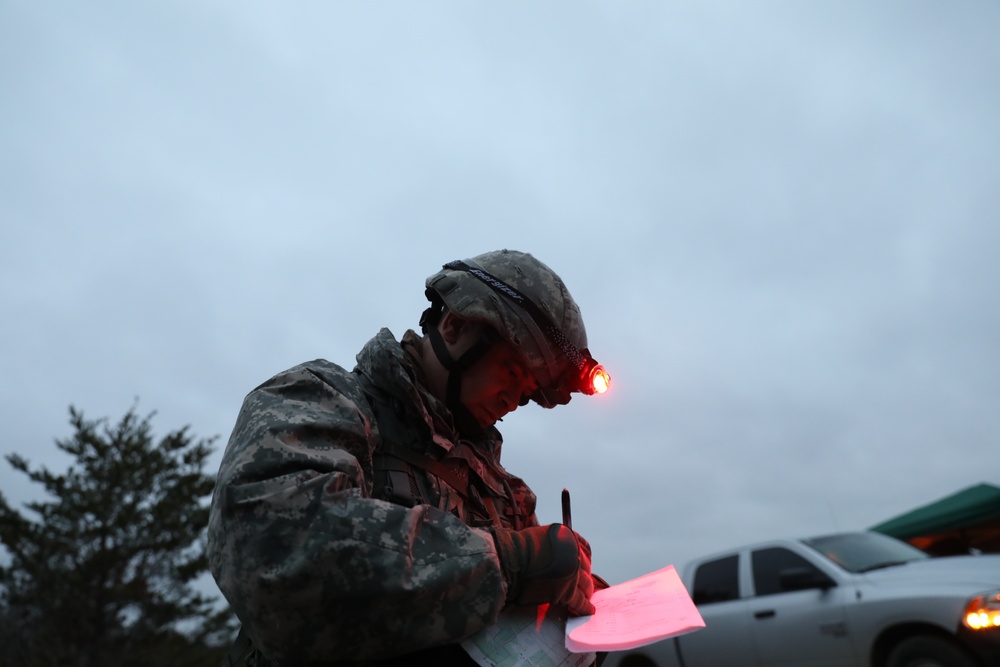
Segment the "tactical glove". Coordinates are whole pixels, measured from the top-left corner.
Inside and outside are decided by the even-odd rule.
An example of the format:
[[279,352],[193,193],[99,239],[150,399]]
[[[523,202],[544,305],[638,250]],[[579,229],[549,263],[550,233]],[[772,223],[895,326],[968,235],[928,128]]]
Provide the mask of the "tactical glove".
[[588,542],[571,530],[560,523],[517,530],[494,528],[493,535],[504,576],[508,584],[507,601],[531,606],[546,603],[565,605],[570,615],[589,615],[595,611],[589,599],[594,590],[594,581],[591,575],[591,552]]

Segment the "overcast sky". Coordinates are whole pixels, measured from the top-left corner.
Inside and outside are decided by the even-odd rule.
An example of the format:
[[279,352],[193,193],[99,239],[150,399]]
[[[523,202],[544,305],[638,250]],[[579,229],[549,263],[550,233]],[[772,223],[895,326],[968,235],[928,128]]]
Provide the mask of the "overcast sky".
[[[116,421],[136,402],[159,436],[187,424],[198,437],[217,437],[213,473],[245,393],[277,371],[320,356],[352,368],[356,352],[384,325],[400,336],[424,310],[423,280],[448,261],[504,247],[531,252],[563,276],[585,314],[592,352],[613,374],[613,392],[548,411],[531,404],[504,420],[504,464],[536,489],[542,522],[559,521],[559,491],[572,489],[575,526],[593,545],[595,570],[613,583],[745,541],[862,529],[978,482],[997,483],[1000,466],[1000,39],[1000,4],[992,0],[601,2],[92,2],[0,0],[0,368],[4,433],[0,448],[61,472],[68,463],[53,442],[69,436],[68,406]],[[0,486],[13,503],[34,497],[34,486],[0,460]]]

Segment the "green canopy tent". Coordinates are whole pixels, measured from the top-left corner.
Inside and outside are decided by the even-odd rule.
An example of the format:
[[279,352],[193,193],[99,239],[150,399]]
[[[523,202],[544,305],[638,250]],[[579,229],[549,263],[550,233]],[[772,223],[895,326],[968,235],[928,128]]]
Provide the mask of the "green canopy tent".
[[934,555],[946,555],[976,551],[993,553],[1000,552],[1000,487],[984,483],[975,485],[871,527],[870,530],[902,539]]

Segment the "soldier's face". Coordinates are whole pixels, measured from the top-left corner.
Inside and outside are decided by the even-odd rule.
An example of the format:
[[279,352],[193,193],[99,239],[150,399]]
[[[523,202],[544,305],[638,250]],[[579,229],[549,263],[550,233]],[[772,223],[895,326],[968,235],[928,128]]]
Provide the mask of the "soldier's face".
[[534,378],[528,371],[522,356],[515,346],[504,340],[493,345],[487,353],[464,372],[461,387],[461,402],[470,411],[481,427],[488,427],[517,408],[522,396],[533,393],[538,387]]

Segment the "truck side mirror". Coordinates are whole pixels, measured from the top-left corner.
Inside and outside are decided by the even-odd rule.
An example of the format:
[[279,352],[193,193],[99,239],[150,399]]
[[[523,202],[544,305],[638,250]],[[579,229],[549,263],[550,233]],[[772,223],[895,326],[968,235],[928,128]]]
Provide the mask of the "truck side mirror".
[[805,567],[794,567],[780,570],[778,574],[781,587],[786,591],[793,591],[815,589],[827,590],[835,586],[835,581],[827,575],[816,569]]

